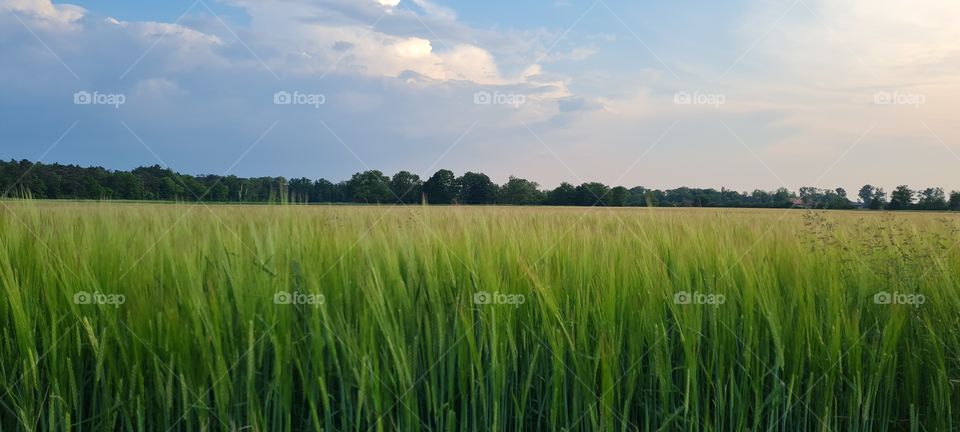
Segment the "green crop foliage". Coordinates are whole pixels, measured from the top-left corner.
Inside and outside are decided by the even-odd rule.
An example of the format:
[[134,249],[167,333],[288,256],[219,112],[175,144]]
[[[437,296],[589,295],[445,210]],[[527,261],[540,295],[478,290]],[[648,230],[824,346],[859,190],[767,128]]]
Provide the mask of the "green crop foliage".
[[761,210],[319,206],[253,206],[39,202],[3,201],[0,223],[0,430],[53,431],[227,430],[238,431],[517,431],[538,430],[793,431],[802,430],[927,431],[960,429],[960,219],[947,214],[828,212]]

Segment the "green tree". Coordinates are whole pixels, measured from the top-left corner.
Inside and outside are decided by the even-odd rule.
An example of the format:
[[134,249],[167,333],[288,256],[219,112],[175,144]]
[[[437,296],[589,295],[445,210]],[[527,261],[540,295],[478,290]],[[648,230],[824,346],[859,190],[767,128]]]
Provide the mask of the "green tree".
[[870,208],[876,189],[874,186],[867,184],[862,187],[858,192],[858,196],[863,208]]
[[608,186],[598,182],[589,182],[582,184],[576,188],[577,192],[577,205],[584,206],[607,206],[606,202],[610,200],[607,195],[610,190]]
[[353,202],[372,203],[394,203],[396,199],[389,187],[389,183],[390,179],[377,170],[370,170],[354,174],[348,182],[348,189]]
[[[294,178],[288,182],[287,187],[289,195],[289,199],[291,202],[298,203],[310,202],[311,198],[311,190],[314,182],[307,178]],[[213,191],[211,191],[211,199],[217,200],[213,196]]]
[[[782,187],[774,191],[755,190],[751,193],[723,189],[681,187],[665,190],[615,187],[611,189],[600,183],[585,183],[576,187],[566,182],[551,191],[541,191],[535,182],[512,176],[501,188],[482,173],[468,173],[457,179],[450,170],[438,170],[426,183],[410,172],[402,171],[389,178],[378,171],[356,173],[350,180],[335,183],[322,179],[313,181],[304,177],[287,181],[282,177],[243,178],[211,175],[194,176],[178,173],[158,165],[136,168],[131,172],[111,171],[101,167],[35,163],[25,160],[0,161],[0,190],[11,189],[11,193],[28,195],[38,199],[122,199],[232,201],[251,202],[347,202],[394,203],[398,202],[415,203],[424,198],[433,203],[500,204],[524,205],[543,203],[550,205],[674,206],[791,208],[799,195],[810,208],[842,209],[854,207],[843,188],[827,189],[804,187],[796,194]],[[960,192],[945,194],[943,189],[934,187],[914,192],[904,185],[897,188],[889,204],[884,189],[865,184],[857,193],[861,207],[873,209],[960,210]]]
[[534,182],[511,176],[506,184],[501,188],[500,197],[498,202],[503,204],[520,205],[525,205],[538,204],[542,199],[538,184]]
[[647,191],[644,187],[638,186],[633,188],[629,189],[629,196],[626,205],[631,206],[637,206],[644,207],[648,205],[647,198]]
[[892,210],[906,210],[911,208],[914,200],[915,192],[906,185],[899,185],[892,194],[887,209]]
[[38,164],[37,169],[35,169],[37,175],[46,187],[45,198],[61,198],[62,194],[62,189],[63,177],[59,172],[61,167],[58,165],[42,165]]
[[568,206],[577,205],[577,192],[576,187],[569,183],[564,182],[556,188],[551,191],[547,194],[547,204],[559,206]]
[[210,198],[208,192],[209,187],[204,185],[195,177],[187,175],[174,174],[173,178],[181,187],[184,191],[184,199],[191,201],[195,201],[199,200],[210,201]]
[[944,191],[942,188],[927,188],[920,192],[919,195],[918,208],[924,210],[946,210],[948,207]]
[[445,169],[441,169],[435,173],[425,182],[422,189],[427,201],[433,204],[451,204],[457,197],[456,178],[453,172]]
[[[226,202],[230,201],[230,191],[229,187],[221,182],[216,182],[210,187],[205,200],[209,201],[220,202]],[[306,196],[302,198],[306,201]]]
[[799,191],[801,202],[802,200],[804,206],[808,208],[821,208],[824,200],[824,193],[820,189],[813,187],[801,187]]
[[771,196],[770,207],[781,208],[789,208],[793,206],[793,200],[797,197],[792,193],[788,189],[784,187],[779,187]]
[[406,171],[400,171],[393,176],[390,182],[390,188],[397,197],[399,197],[399,201],[406,204],[411,204],[419,202],[421,194],[422,182],[419,176]]
[[491,204],[495,202],[498,189],[497,185],[493,183],[487,175],[480,173],[467,172],[456,181],[459,191],[459,197],[461,201],[466,204]]
[[881,210],[887,207],[887,195],[883,188],[876,188],[870,202],[869,208],[872,210]]
[[611,206],[620,207],[626,206],[628,200],[630,196],[630,193],[628,189],[622,186],[618,186],[613,188],[610,192],[610,202]]
[[856,207],[848,198],[846,190],[842,187],[838,187],[832,191],[826,191],[826,203],[825,208],[834,209],[851,209]]
[[335,202],[348,202],[346,191],[347,190],[346,183],[335,184],[325,179],[320,178],[313,183],[311,191],[311,201],[314,202],[330,203]]
[[182,187],[170,176],[164,176],[159,181],[157,193],[158,197],[162,200],[177,200],[184,192]]
[[954,191],[950,193],[949,205],[948,203],[949,210],[956,211],[960,211],[960,191]]
[[114,176],[111,183],[111,187],[118,196],[115,198],[130,200],[138,200],[143,199],[143,189],[141,181],[137,176],[129,172],[117,172]]

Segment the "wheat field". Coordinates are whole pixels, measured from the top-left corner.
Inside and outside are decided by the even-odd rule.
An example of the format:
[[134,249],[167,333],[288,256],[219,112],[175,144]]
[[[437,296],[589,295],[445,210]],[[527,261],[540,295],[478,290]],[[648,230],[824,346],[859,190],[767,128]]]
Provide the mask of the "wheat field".
[[950,214],[831,212],[787,210],[337,206],[260,206],[26,201],[3,201],[0,216],[0,430],[467,431],[573,430],[635,431],[957,430],[960,418],[960,218]]

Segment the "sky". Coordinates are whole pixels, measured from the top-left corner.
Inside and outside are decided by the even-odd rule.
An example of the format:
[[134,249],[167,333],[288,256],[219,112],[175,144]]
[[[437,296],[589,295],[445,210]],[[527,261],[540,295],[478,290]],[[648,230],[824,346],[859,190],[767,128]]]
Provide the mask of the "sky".
[[960,188],[960,122],[955,121],[960,87],[960,5],[954,0],[842,0],[629,1],[623,0],[468,1],[464,0],[73,0],[0,0],[0,157],[124,169],[157,164],[185,173],[326,178],[338,182],[361,170],[412,171],[425,178],[438,169],[483,172],[499,183],[514,175],[549,186],[590,181],[633,187],[722,187],[742,191],[798,187],[846,188],[853,196],[861,185]]

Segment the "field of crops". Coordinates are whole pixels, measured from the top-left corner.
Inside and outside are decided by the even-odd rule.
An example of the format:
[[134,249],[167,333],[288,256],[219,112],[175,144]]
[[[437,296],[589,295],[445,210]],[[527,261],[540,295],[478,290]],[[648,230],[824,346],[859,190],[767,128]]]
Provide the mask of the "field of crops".
[[559,430],[646,431],[957,430],[960,426],[960,248],[960,218],[949,214],[830,212],[791,210],[513,208],[483,207],[225,206],[7,201],[0,210],[0,430],[480,431]]

